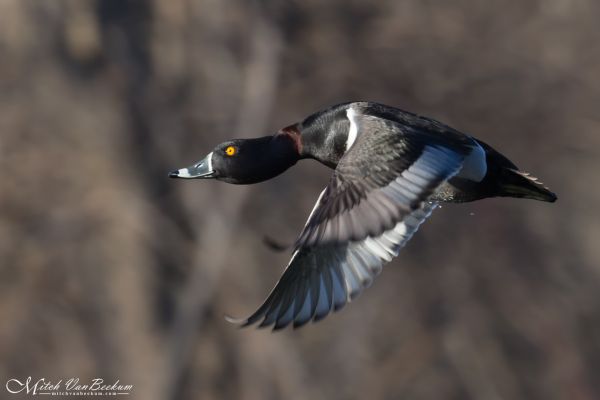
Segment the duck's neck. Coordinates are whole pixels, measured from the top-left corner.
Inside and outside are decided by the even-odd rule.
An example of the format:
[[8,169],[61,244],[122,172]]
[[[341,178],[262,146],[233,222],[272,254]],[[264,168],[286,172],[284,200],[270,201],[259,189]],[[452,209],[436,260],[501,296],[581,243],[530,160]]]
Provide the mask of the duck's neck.
[[257,139],[257,153],[261,155],[251,165],[247,167],[247,173],[252,176],[258,182],[270,179],[282,173],[295,164],[300,158],[298,150],[298,143],[291,137],[286,135],[276,134],[278,135]]
[[331,168],[335,168],[346,150],[346,146],[350,124],[345,111],[341,109],[309,117],[302,122],[283,129],[281,132],[293,138],[296,144],[300,158],[311,158],[316,160]]

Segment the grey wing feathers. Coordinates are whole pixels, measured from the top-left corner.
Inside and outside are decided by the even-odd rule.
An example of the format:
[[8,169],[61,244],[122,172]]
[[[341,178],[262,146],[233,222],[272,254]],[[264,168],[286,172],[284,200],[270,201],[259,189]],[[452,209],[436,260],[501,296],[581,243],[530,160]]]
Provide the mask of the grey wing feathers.
[[[460,170],[464,159],[463,155],[447,148],[427,145],[422,150],[417,158],[400,173],[394,173],[393,178],[386,182],[385,177],[389,170],[371,172],[369,176],[359,179],[349,178],[339,173],[334,174],[333,183],[329,185],[321,197],[297,242],[297,247],[304,247],[360,240],[370,236],[376,236],[391,228],[418,207],[422,201],[426,200],[440,184],[453,176]],[[386,184],[379,184],[382,180]]]
[[246,319],[238,320],[229,318],[230,321],[245,326],[258,323],[260,327],[273,326],[274,330],[282,329],[291,324],[295,327],[301,326],[312,320],[318,321],[333,311],[337,311],[368,287],[380,272],[384,264],[393,258],[418,229],[421,224],[431,213],[437,204],[425,202],[416,210],[411,213],[401,222],[378,236],[344,244],[336,244],[297,249],[283,275],[265,301],[256,312]]
[[330,183],[321,194],[296,244],[296,251],[278,283],[258,310],[246,319],[234,321],[244,326],[256,323],[280,329],[292,324],[297,328],[312,320],[317,320],[342,307],[367,287],[381,270],[384,263],[391,260],[416,231],[421,223],[429,216],[436,205],[426,201],[439,185],[458,173],[462,167],[466,155],[472,151],[473,140],[461,134],[425,131],[382,118],[358,114],[357,121],[359,133],[354,143],[339,162]]

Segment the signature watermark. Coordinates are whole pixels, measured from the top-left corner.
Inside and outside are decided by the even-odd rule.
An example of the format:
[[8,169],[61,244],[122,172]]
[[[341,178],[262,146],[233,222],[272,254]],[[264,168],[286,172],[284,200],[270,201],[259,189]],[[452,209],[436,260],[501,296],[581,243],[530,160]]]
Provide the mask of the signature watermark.
[[45,378],[40,378],[36,380],[30,376],[23,380],[14,378],[8,380],[5,386],[7,391],[12,394],[46,395],[55,396],[118,396],[129,395],[133,389],[133,385],[129,384],[121,384],[119,380],[113,383],[106,383],[102,378],[94,378],[87,382],[80,382],[80,378],[61,379],[57,381],[52,381]]

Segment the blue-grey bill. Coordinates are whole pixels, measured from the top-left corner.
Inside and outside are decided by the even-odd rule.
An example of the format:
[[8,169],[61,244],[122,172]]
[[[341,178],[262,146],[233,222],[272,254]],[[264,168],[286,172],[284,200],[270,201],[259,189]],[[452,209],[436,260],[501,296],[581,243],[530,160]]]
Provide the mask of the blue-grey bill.
[[212,152],[204,158],[204,159],[197,163],[191,166],[170,172],[168,177],[175,178],[184,178],[188,179],[203,178],[211,178],[214,176],[215,172],[212,167]]

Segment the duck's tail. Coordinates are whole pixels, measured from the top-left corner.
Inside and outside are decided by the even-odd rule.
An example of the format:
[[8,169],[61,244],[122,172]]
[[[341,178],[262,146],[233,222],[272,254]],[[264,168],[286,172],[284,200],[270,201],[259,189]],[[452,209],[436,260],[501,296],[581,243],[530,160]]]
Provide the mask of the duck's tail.
[[537,178],[532,176],[528,173],[520,171],[518,167],[507,158],[482,141],[477,141],[484,149],[486,153],[486,160],[488,168],[488,172],[482,183],[488,188],[490,196],[497,196],[523,198],[531,199],[548,202],[556,202],[557,196],[546,187]]
[[499,174],[497,188],[498,192],[497,196],[502,196],[533,199],[548,202],[555,202],[557,198],[556,194],[552,192],[541,182],[536,178],[525,172],[510,168],[502,168]]

